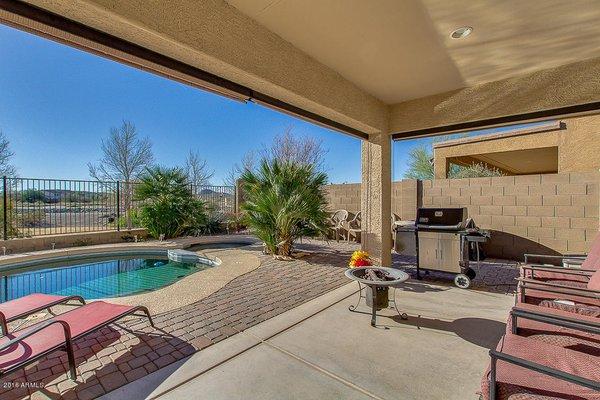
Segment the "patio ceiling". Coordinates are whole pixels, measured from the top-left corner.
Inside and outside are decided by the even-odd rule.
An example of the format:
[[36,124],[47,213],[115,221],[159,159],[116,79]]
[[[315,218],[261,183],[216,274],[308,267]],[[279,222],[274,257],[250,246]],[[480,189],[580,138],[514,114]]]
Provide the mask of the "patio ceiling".
[[[396,139],[555,117],[569,114],[597,112],[600,106],[600,26],[600,8],[595,0],[494,1],[442,0],[382,0],[375,2],[356,0],[216,0],[198,2],[193,0],[28,0],[24,2],[0,0],[0,21],[188,83],[244,100],[252,100],[362,138],[372,134],[392,134]],[[32,21],[32,15],[14,14],[15,4],[50,13],[43,21]],[[449,39],[450,31],[466,25],[475,28],[470,36],[459,40]],[[79,24],[65,36],[66,25]],[[167,63],[157,62],[165,56]]]
[[[532,2],[517,0],[494,1],[446,0],[401,1],[393,0],[366,1],[361,0],[225,0],[240,10],[312,57],[336,71],[362,89],[388,104],[392,104],[550,68],[600,56],[600,8],[596,1],[580,0],[569,2],[561,0],[548,0]],[[458,40],[450,38],[450,32],[464,25],[474,27],[473,33],[465,39]]]

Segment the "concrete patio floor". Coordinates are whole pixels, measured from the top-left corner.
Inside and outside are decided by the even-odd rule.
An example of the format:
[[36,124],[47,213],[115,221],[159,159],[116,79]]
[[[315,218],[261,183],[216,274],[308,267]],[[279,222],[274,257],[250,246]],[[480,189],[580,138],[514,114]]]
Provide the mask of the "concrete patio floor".
[[348,306],[356,302],[357,285],[348,284],[255,326],[105,395],[103,399],[141,398],[177,399],[184,398],[207,399],[399,399],[476,399],[481,377],[488,361],[488,349],[494,347],[504,330],[508,311],[513,303],[513,296],[505,294],[463,290],[442,284],[411,281],[395,294],[399,307],[410,315],[404,322],[391,309],[381,310],[377,329],[370,326],[369,309],[363,304],[358,310],[365,313],[349,313]]

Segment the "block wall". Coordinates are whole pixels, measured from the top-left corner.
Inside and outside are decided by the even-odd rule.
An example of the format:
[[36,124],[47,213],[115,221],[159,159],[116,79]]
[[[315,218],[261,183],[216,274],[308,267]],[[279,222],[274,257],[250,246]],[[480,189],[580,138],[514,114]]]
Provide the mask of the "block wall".
[[[587,252],[599,227],[600,172],[572,172],[568,173],[484,178],[429,180],[425,181],[405,180],[392,183],[392,210],[400,219],[414,220],[417,207],[467,207],[469,216],[473,218],[478,226],[492,231],[492,239],[486,249],[489,256],[502,258],[519,259],[526,253],[562,254]],[[354,213],[360,210],[360,183],[326,186],[331,211],[342,208]]]
[[[419,205],[419,198],[420,182],[415,180],[403,180],[392,183],[392,212],[399,218],[405,220],[414,220],[416,216],[416,210]],[[327,185],[325,188],[327,195],[329,205],[328,210],[333,211],[339,209],[345,209],[352,213],[360,212],[360,202],[361,196],[359,183],[353,183],[351,184],[339,184]]]

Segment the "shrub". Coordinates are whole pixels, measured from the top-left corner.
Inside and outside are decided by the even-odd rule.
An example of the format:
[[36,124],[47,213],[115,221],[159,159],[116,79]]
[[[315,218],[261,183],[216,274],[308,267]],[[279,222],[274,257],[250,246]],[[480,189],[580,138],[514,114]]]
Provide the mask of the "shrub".
[[191,188],[184,173],[178,168],[153,167],[147,170],[136,187],[135,194],[136,199],[144,203],[140,208],[139,216],[141,223],[152,237],[159,237],[162,233],[167,238],[176,237],[198,228],[200,224],[206,220],[205,206],[203,202],[194,198]]
[[245,202],[242,207],[245,214],[245,221],[255,234],[263,241],[268,252],[275,255],[289,256],[292,254],[294,241],[301,236],[311,236],[324,233],[326,229],[327,213],[325,209],[327,204],[323,188],[327,181],[326,173],[316,171],[313,165],[290,162],[282,162],[275,160],[262,160],[256,171],[246,170],[242,176],[244,186]]
[[7,224],[7,234],[9,238],[16,237],[20,236],[19,232],[16,226],[17,219],[16,214],[14,210],[12,202],[9,200],[6,205],[6,211],[4,210],[2,202],[0,202],[0,217],[6,218]]
[[45,202],[47,201],[47,197],[43,191],[34,189],[26,189],[28,190],[21,191],[20,194],[21,201],[24,202],[32,203],[39,202]]

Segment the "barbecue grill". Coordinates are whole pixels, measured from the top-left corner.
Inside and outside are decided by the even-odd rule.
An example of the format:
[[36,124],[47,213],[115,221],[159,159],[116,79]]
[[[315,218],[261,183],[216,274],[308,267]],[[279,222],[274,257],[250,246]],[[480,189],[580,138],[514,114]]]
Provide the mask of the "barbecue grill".
[[470,264],[471,259],[477,262],[477,268],[479,264],[480,258],[479,244],[487,241],[490,236],[489,232],[481,230],[477,227],[472,219],[467,219],[467,208],[419,208],[417,212],[415,235],[417,254],[417,279],[421,278],[421,270],[447,272],[455,275],[454,280],[455,285],[461,288],[468,288],[477,274]]

